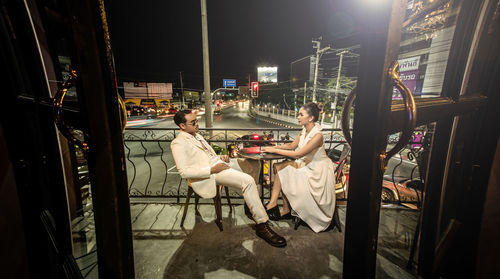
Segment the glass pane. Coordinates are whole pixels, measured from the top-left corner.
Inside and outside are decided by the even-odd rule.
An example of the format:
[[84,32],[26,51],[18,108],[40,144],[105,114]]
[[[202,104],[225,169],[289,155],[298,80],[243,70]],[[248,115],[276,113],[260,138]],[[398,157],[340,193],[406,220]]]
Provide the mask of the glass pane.
[[[40,50],[49,84],[50,92],[50,96],[43,96],[42,99],[54,97],[57,91],[68,78],[70,69],[72,65],[71,57],[72,53],[72,47],[71,43],[73,39],[73,32],[69,23],[64,22],[67,20],[64,16],[67,12],[65,11],[66,7],[59,1],[42,1],[36,5],[37,11],[34,5],[31,9],[31,13],[39,41],[40,45]],[[78,111],[79,109],[76,88],[73,87],[68,89],[64,99],[63,107]]]
[[[58,134],[60,143],[61,153],[66,185],[67,201],[71,222],[71,235],[73,255],[84,278],[97,278],[97,251],[91,188],[87,163],[83,151],[69,143],[62,134]],[[71,65],[72,46],[73,34],[68,23],[66,8],[60,1],[39,1],[36,6],[32,2],[28,1],[37,36],[50,90],[50,96],[42,96],[42,100],[46,99],[51,102],[57,91],[68,78]],[[77,128],[82,128],[81,118],[86,118],[79,115],[78,95],[75,87],[68,89],[63,102],[63,109],[70,109],[73,113],[63,110],[63,120],[71,127],[73,135],[83,142],[85,133]]]
[[[415,260],[417,259],[418,249],[415,239],[417,227],[419,220],[423,196],[423,190],[425,175],[435,123],[416,128],[411,141],[397,154],[390,159],[383,178],[381,197],[382,201],[379,224],[377,255],[377,278],[384,278],[388,276],[395,278],[411,278],[415,276]],[[399,139],[399,134],[393,134],[388,137],[388,150],[392,148]]]
[[77,148],[70,147],[70,152],[73,152],[71,156],[73,172],[77,176],[73,179],[74,184],[70,183],[67,184],[68,198],[68,203],[71,215],[71,226],[73,246],[73,255],[77,263],[84,278],[98,278],[97,257],[97,252],[93,205],[92,204],[92,195],[88,167],[83,151]]
[[[418,249],[416,240],[422,202],[425,175],[435,123],[416,128],[410,142],[397,154],[391,158],[384,173],[381,194],[382,201],[379,224],[377,254],[377,278],[413,278],[416,274],[416,266],[415,262],[418,256]],[[400,78],[416,98],[425,98],[440,97],[448,61],[449,52],[454,34],[459,6],[456,1],[436,1],[414,0],[408,2],[401,38],[398,60],[400,69]],[[388,135],[387,150],[393,148],[399,139],[400,133]],[[393,101],[402,99],[401,93],[394,89],[393,94]]]
[[[59,67],[61,76],[61,80],[57,80],[57,81],[52,80],[50,81],[52,84],[56,83],[59,87],[66,81],[68,80],[70,72],[71,64],[71,58],[68,56],[62,55],[58,55],[57,60]],[[77,88],[73,87],[68,89],[64,100],[64,107],[73,107],[73,108],[77,107],[78,98],[76,89]]]
[[[442,1],[412,0],[408,2],[403,30],[401,39],[399,55],[400,75],[402,81],[408,87],[415,97],[435,97],[440,96],[448,59],[449,52],[455,29],[456,19],[458,12],[456,1]],[[401,95],[395,90],[393,97],[395,99],[401,99]]]

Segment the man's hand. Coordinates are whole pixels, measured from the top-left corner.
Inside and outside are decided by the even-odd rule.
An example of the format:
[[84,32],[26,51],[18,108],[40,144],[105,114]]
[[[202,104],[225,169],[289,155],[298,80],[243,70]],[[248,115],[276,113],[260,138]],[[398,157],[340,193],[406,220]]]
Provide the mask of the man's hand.
[[220,155],[220,159],[225,162],[229,163],[229,156],[227,155]]
[[227,164],[221,163],[220,163],[212,167],[211,168],[211,174],[218,173],[222,171],[230,168]]

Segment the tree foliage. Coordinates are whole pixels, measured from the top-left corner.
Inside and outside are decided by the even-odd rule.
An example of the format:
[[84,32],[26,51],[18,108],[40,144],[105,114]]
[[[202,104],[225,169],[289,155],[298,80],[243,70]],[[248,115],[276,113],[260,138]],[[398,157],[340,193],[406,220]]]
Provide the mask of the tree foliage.
[[[356,85],[356,79],[352,78],[353,77],[348,77],[341,75],[340,78],[339,85],[339,89],[347,90],[351,91]],[[327,87],[330,89],[336,89],[337,77],[334,78],[328,80]]]

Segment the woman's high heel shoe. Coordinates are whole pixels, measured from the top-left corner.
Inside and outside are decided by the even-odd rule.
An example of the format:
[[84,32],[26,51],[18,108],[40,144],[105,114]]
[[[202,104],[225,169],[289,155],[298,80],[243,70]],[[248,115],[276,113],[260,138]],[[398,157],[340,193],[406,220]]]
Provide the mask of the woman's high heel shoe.
[[280,217],[282,220],[292,219],[292,217],[291,212],[289,212],[285,214]]
[[[275,206],[275,207],[268,209],[266,209],[266,212],[270,220],[277,221],[281,219],[280,211],[279,210],[278,205]],[[267,202],[266,205],[267,207]]]
[[302,221],[298,216],[293,216],[294,230],[297,230],[300,225]]

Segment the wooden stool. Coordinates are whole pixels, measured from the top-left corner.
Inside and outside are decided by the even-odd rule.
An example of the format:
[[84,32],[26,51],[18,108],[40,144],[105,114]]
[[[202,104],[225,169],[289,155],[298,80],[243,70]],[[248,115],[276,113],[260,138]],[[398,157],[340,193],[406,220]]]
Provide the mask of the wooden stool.
[[[223,186],[224,187],[228,204],[230,208],[230,214],[232,211],[232,206],[230,200],[228,187],[226,186],[218,185],[217,188],[216,195],[213,199],[216,213],[216,218],[215,222],[218,227],[220,231],[223,231],[223,227],[221,222],[222,218],[222,212],[221,197],[220,193]],[[195,195],[195,214],[199,215],[198,209],[199,195],[196,194],[192,188],[190,180],[188,180],[188,192],[185,204],[180,226],[182,227],[186,216],[189,203],[191,197],[194,192]]]

